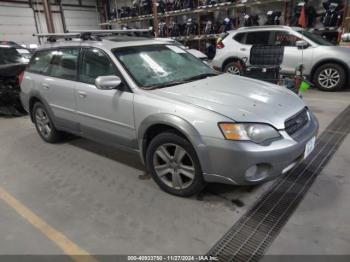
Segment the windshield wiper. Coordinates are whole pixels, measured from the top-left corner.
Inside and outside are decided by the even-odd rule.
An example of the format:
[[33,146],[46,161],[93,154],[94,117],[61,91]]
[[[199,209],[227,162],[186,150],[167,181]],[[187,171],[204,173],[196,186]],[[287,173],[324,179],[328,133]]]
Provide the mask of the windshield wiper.
[[200,74],[186,79],[182,81],[187,82],[195,80],[198,80],[213,76],[217,76],[219,74],[215,73],[203,73],[205,74]]
[[174,81],[159,85],[155,85],[150,87],[145,88],[145,89],[150,90],[167,87],[183,84],[189,82],[196,80],[198,80],[206,78],[212,76],[216,76],[220,74],[216,73],[205,73],[203,74],[197,75],[189,78],[177,81]]
[[156,85],[152,86],[144,87],[142,88],[149,90],[157,89],[167,87],[178,85],[185,83],[185,81],[174,81],[172,82],[171,82],[163,84]]

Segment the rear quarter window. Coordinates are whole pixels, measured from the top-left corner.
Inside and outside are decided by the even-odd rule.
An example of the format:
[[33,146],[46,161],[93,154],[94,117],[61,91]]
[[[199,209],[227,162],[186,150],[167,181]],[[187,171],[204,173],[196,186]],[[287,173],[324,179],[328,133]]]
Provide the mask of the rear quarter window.
[[244,33],[240,33],[236,34],[233,38],[234,40],[240,43],[244,44],[245,35],[247,34]]
[[53,55],[53,50],[47,50],[43,51],[40,51],[36,52],[31,61],[28,67],[27,71],[34,73],[43,74],[48,74],[49,70],[50,63],[52,59]]

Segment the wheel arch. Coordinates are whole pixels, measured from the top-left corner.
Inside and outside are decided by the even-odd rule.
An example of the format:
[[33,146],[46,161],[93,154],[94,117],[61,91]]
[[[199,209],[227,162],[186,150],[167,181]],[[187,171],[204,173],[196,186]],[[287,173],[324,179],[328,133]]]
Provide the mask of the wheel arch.
[[202,167],[202,169],[205,169],[204,163],[209,161],[202,161],[207,158],[205,151],[201,149],[203,148],[203,143],[201,137],[199,133],[192,124],[182,118],[174,115],[161,113],[161,114],[154,115],[150,116],[143,121],[140,126],[138,132],[138,137],[140,153],[141,158],[143,163],[144,163],[146,152],[149,145],[152,139],[157,135],[163,132],[170,131],[174,132],[181,136],[187,140],[191,143],[196,152]]
[[38,92],[34,92],[34,93],[30,95],[29,102],[29,114],[32,122],[34,122],[33,110],[35,103],[39,102],[43,104],[44,105],[46,110],[47,110],[50,117],[54,125],[56,126],[56,123],[53,112],[52,111],[48,104]]
[[312,68],[311,72],[310,73],[310,78],[313,82],[315,76],[316,70],[317,72],[318,67],[322,66],[322,65],[331,63],[339,65],[345,70],[346,83],[348,83],[350,79],[349,80],[348,74],[350,73],[350,69],[348,65],[343,61],[335,58],[328,58],[317,62]]
[[222,70],[223,72],[225,68],[229,63],[234,62],[239,62],[243,65],[241,66],[244,66],[244,61],[241,59],[237,57],[231,56],[233,57],[230,57],[226,59],[225,60],[222,65],[221,71]]

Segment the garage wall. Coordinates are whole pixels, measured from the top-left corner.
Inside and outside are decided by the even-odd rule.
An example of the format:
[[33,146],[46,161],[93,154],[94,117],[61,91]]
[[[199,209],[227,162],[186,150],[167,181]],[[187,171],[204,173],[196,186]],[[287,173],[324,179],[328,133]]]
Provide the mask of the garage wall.
[[[30,5],[25,3],[14,3],[0,2],[0,39],[5,40],[14,41],[20,44],[25,44],[38,43],[38,39],[32,36],[32,34],[38,32],[43,33],[47,33],[47,27],[45,17],[41,3],[41,0],[33,0],[33,6],[35,11],[35,18],[34,17],[34,12]],[[82,6],[76,7],[71,5],[79,5],[79,0],[63,0],[63,7],[66,25],[68,30],[76,30],[99,29],[99,15],[96,6],[96,0],[81,0]],[[55,5],[53,1],[51,7],[55,31],[55,32],[59,33],[64,31],[59,6]],[[36,27],[35,19],[36,17],[37,24],[37,28]]]
[[0,40],[14,41],[20,43],[32,43],[37,41],[33,38],[32,34],[36,32],[34,17],[34,13],[32,9],[28,5],[20,4],[12,4],[0,3]]
[[97,13],[96,10],[76,10],[72,9],[64,8],[64,13],[68,30],[74,30],[95,29],[99,29],[99,18]]

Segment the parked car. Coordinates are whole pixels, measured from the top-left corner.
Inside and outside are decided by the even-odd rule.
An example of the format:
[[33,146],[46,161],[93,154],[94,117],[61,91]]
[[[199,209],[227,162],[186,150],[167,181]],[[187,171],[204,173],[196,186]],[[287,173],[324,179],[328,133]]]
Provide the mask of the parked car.
[[313,114],[299,97],[293,93],[272,84],[250,79],[217,72],[181,47],[155,40],[120,42],[105,40],[99,41],[67,41],[47,44],[40,48],[35,54],[25,73],[21,87],[21,98],[24,106],[29,113],[41,138],[46,142],[53,143],[62,138],[63,131],[104,143],[137,152],[155,181],[166,192],[180,196],[188,196],[198,193],[208,181],[238,185],[252,185],[273,179],[287,172],[294,166],[308,156],[314,147],[318,128],[318,122]]
[[[156,38],[152,37],[152,39],[163,42],[164,43],[175,45],[187,50],[187,52],[188,52],[194,56],[207,63],[208,59],[208,56],[202,52],[198,50],[194,49],[190,49],[190,48],[185,46],[181,43],[171,38]],[[142,37],[142,38],[138,36],[114,36],[110,37],[105,37],[105,39],[116,42],[135,41],[145,40],[149,40],[150,38],[151,37]]]
[[4,42],[0,42],[0,115],[21,115],[25,112],[21,104],[19,96],[20,90],[19,81],[26,66],[28,64],[31,57],[31,54],[29,50],[20,46],[13,42],[6,42],[2,41]]
[[167,43],[168,43],[179,46],[182,48],[187,50],[187,52],[198,58],[203,61],[207,62],[208,60],[208,56],[202,52],[196,49],[192,49],[183,45],[183,44],[171,38],[155,38],[156,40],[163,41]]
[[350,49],[342,46],[335,46],[320,36],[303,29],[284,26],[259,26],[253,27],[241,28],[237,30],[228,32],[217,45],[217,53],[212,63],[216,69],[234,74],[241,74],[243,65],[249,60],[250,50],[253,45],[273,45],[284,46],[284,58],[281,67],[281,73],[286,74],[294,74],[296,67],[303,63],[304,69],[304,73],[320,90],[329,91],[335,91],[345,87],[349,83],[350,55]]

